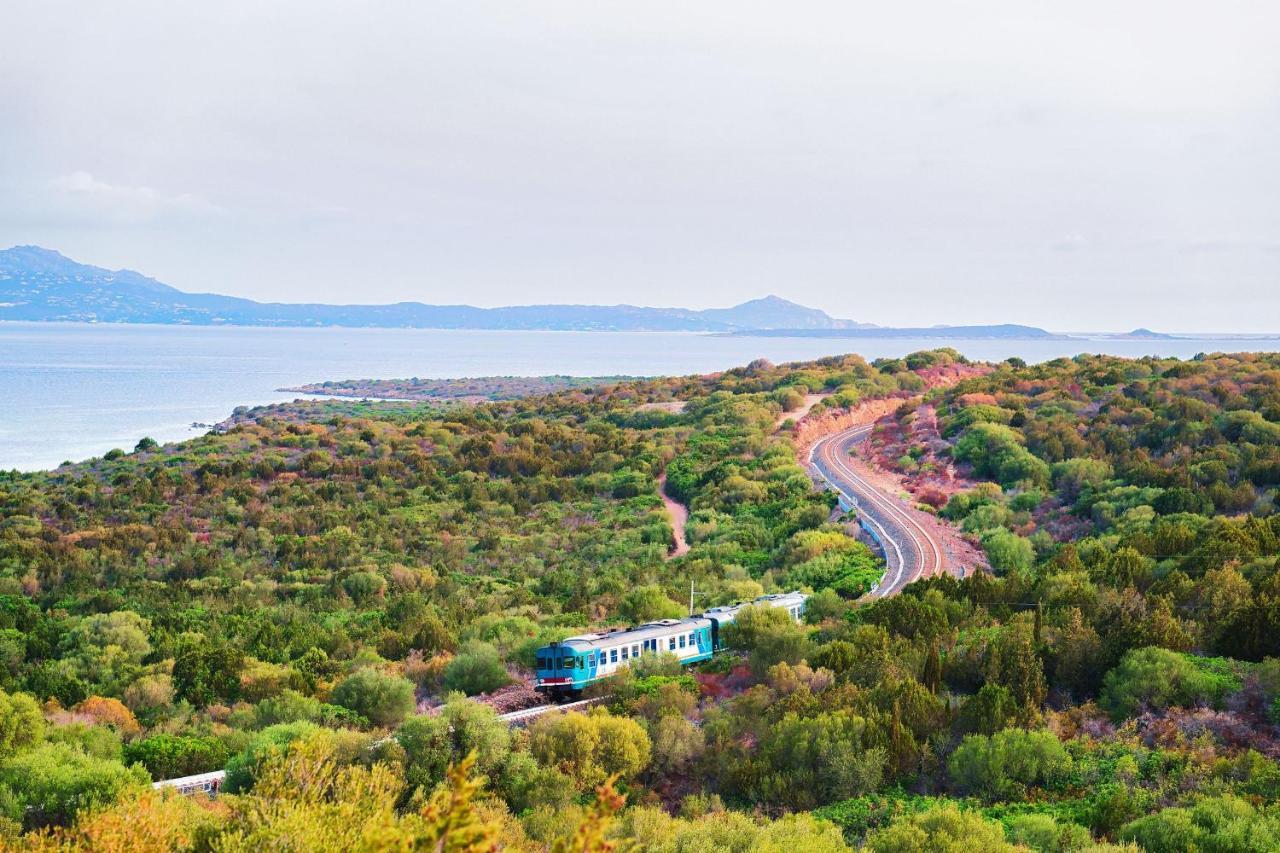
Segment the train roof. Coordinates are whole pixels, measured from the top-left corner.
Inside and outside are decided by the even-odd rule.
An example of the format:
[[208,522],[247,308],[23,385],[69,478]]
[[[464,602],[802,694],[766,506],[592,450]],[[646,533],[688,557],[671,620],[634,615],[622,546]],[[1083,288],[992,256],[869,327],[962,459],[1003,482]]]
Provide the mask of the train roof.
[[601,633],[584,634],[565,639],[558,645],[584,649],[607,647],[648,639],[666,637],[683,629],[688,630],[710,626],[710,620],[702,617],[691,617],[677,620],[673,619],[661,620],[630,628]]
[[809,596],[797,591],[760,596],[752,601],[714,607],[697,616],[680,619],[659,620],[631,628],[572,636],[554,645],[584,650],[601,647],[609,648],[616,644],[670,636],[676,626],[686,626],[690,630],[700,627],[709,627],[713,618],[722,622],[730,621],[742,608],[749,605],[783,607],[788,608],[803,604]]
[[809,596],[806,594],[796,591],[771,594],[759,597],[752,602],[757,605],[766,604],[779,607],[788,607],[804,603]]
[[807,600],[808,595],[797,591],[778,593],[761,596],[749,602],[742,602],[714,607],[704,612],[702,616],[723,620],[732,618],[744,607],[749,605],[760,606],[790,607],[802,604]]

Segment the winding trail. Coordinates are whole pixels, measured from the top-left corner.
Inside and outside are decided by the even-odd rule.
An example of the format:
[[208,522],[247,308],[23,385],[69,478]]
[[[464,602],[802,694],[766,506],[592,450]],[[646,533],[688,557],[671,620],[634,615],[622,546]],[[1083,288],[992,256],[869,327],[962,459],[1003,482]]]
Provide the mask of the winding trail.
[[817,403],[830,396],[830,393],[811,393],[804,396],[803,402],[799,408],[781,413],[776,420],[774,426],[775,430],[779,429],[789,420],[798,423],[806,417]]
[[[949,571],[944,548],[916,516],[917,511],[897,497],[887,493],[860,475],[849,462],[849,450],[870,435],[874,425],[866,424],[851,427],[817,441],[810,447],[808,462],[819,476],[839,493],[841,506],[846,510],[857,508],[864,527],[882,545],[888,569],[880,582],[867,594],[871,597],[887,597],[895,594],[915,580]],[[954,570],[959,573],[964,570],[958,567]]]
[[660,495],[670,520],[673,531],[674,546],[668,551],[667,559],[672,559],[688,553],[690,549],[685,531],[689,513],[686,507],[667,494],[666,489],[666,472],[659,477],[658,483]]

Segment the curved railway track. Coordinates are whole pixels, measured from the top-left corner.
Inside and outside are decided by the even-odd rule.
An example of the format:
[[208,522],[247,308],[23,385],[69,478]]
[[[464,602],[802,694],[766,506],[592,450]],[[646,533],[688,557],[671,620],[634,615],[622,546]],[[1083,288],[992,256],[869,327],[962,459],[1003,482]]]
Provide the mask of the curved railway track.
[[819,475],[839,493],[846,508],[857,508],[864,524],[880,542],[885,554],[887,569],[881,580],[868,595],[875,597],[890,597],[915,580],[944,572],[945,568],[944,550],[927,529],[899,499],[886,493],[857,473],[847,461],[851,447],[867,438],[873,428],[871,424],[851,428],[819,440],[810,450],[809,462]]

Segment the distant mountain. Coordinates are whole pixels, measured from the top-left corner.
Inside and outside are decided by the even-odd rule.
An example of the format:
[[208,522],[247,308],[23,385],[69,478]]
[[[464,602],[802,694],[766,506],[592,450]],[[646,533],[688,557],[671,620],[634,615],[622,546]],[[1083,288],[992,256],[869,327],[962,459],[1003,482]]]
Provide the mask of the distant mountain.
[[0,320],[212,325],[394,327],[458,329],[585,330],[715,331],[720,332],[790,329],[856,329],[866,325],[831,317],[825,313],[771,295],[729,308],[700,310],[639,307],[627,305],[534,305],[487,309],[464,305],[429,305],[413,302],[378,305],[340,305],[268,303],[213,294],[187,293],[127,269],[114,271],[75,262],[57,252],[34,246],[20,246],[0,251]]
[[1164,333],[1156,332],[1149,329],[1140,327],[1127,333],[1114,336],[1119,339],[1154,340],[1174,340],[1178,339],[1176,336]]
[[873,324],[834,319],[821,310],[805,307],[776,296],[771,295],[760,299],[752,300],[731,308],[721,309],[708,309],[698,313],[704,317],[747,329],[848,329],[877,328]]

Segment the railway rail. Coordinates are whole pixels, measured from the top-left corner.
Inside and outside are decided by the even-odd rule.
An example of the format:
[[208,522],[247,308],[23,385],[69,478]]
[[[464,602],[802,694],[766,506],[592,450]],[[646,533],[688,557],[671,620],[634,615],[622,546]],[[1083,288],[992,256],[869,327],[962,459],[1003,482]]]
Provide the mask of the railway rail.
[[[810,449],[808,461],[812,469],[840,495],[841,505],[847,510],[857,508],[864,528],[882,545],[888,568],[881,580],[868,595],[875,597],[891,596],[913,581],[945,570],[944,550],[929,532],[897,498],[887,494],[858,474],[847,461],[850,448],[868,437],[873,427],[863,424],[818,440]],[[560,704],[549,703],[502,714],[497,717],[512,726],[522,726],[548,712],[581,710],[603,701],[608,697],[597,697]],[[226,777],[223,771],[155,782],[155,788],[172,788],[184,794],[204,793],[216,795]]]
[[860,524],[880,543],[885,555],[887,569],[881,581],[867,594],[872,597],[887,597],[895,594],[915,580],[946,571],[945,551],[928,530],[898,498],[889,495],[857,473],[847,461],[850,449],[867,438],[873,429],[873,425],[861,425],[839,432],[815,442],[809,453],[809,462],[812,469],[840,495],[842,508],[859,510]]
[[[181,794],[190,796],[198,794],[217,796],[225,780],[225,771],[220,770],[185,777],[163,780],[153,783],[152,787],[156,789],[172,789]],[[549,703],[498,715],[499,719],[511,726],[523,726],[547,712],[581,710],[604,701],[609,697],[595,697],[562,704]],[[389,737],[377,742],[385,742]]]
[[519,710],[499,715],[498,718],[513,726],[522,726],[541,715],[551,711],[564,711],[581,710],[604,701],[608,697],[595,697],[561,704],[550,703]]

